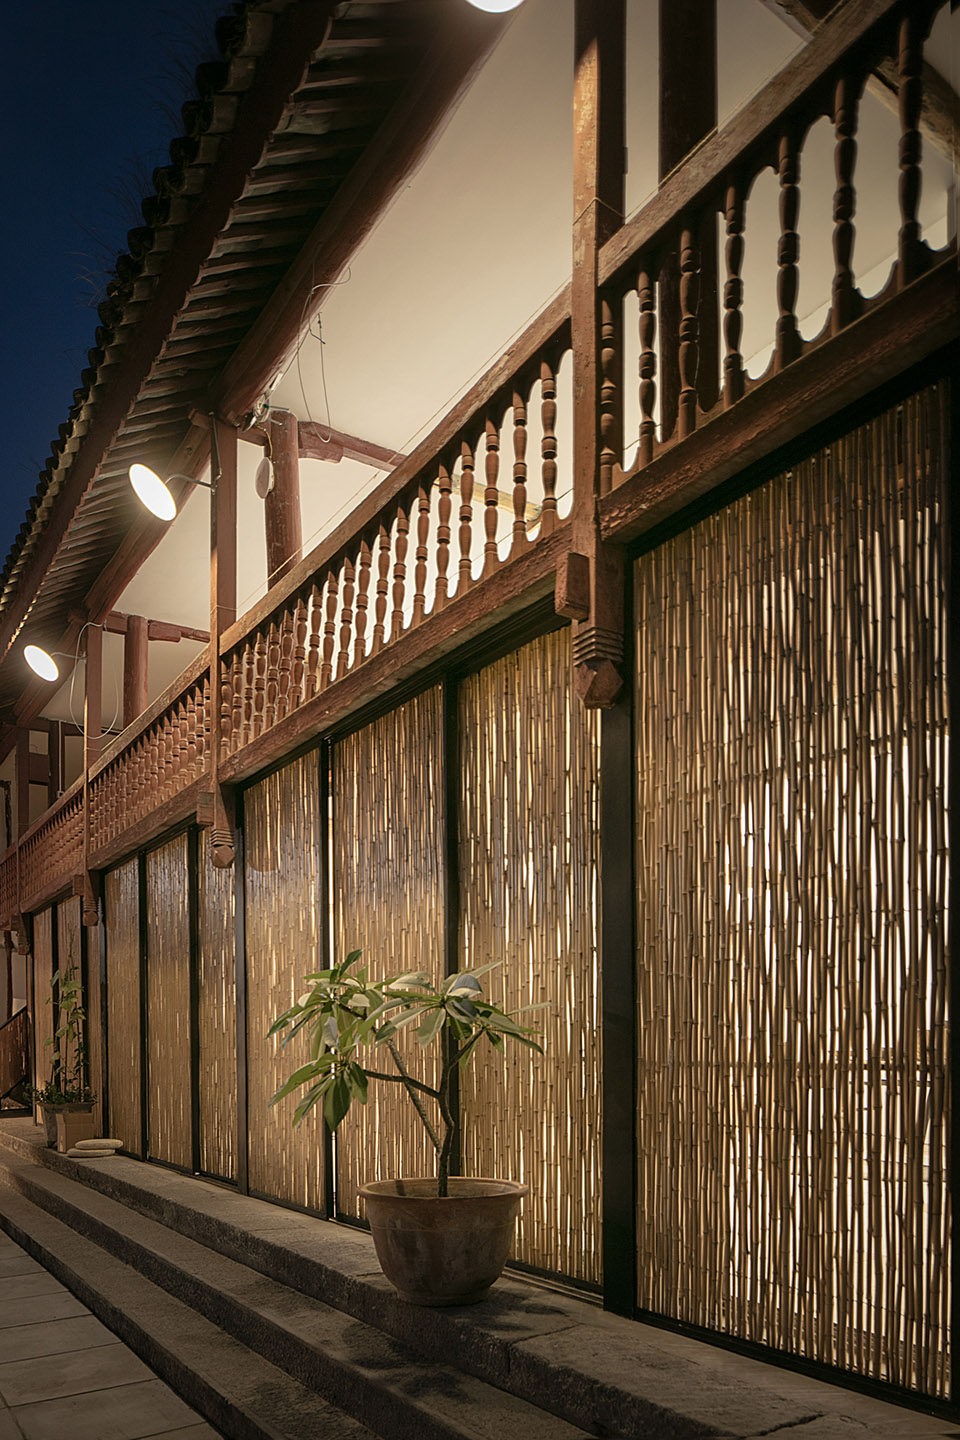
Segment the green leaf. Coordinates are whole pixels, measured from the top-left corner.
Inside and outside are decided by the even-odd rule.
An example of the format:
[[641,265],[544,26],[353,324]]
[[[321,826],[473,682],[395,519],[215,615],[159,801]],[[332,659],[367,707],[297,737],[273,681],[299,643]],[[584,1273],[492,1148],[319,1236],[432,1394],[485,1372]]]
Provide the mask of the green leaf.
[[274,1094],[269,1103],[271,1107],[297,1088],[316,1076],[316,1066],[312,1063],[300,1068],[291,1075],[280,1089]]
[[479,982],[471,975],[467,973],[460,973],[449,977],[442,987],[443,993],[449,996],[470,996],[482,993],[482,988]]
[[347,1078],[343,1075],[337,1075],[334,1079],[324,1098],[324,1116],[330,1129],[334,1132],[348,1112],[350,1107],[352,1096]]
[[434,1009],[430,1009],[422,1021],[417,1032],[418,1043],[425,1048],[432,1043],[444,1025],[446,1014],[442,1006],[438,1006]]

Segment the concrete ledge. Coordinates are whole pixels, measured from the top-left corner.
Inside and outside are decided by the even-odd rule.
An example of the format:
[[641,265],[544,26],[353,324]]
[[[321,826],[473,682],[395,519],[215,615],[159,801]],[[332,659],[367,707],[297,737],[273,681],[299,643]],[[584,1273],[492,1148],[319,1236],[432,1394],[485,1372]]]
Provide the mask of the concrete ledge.
[[446,1311],[416,1309],[399,1301],[378,1270],[367,1234],[289,1211],[202,1181],[123,1157],[106,1161],[72,1161],[43,1148],[38,1129],[26,1120],[0,1123],[0,1147],[10,1153],[45,1164],[187,1237],[384,1332],[433,1362],[450,1365],[553,1413],[595,1435],[700,1440],[723,1437],[751,1440],[787,1429],[800,1440],[934,1440],[960,1436],[958,1424],[885,1403],[655,1328],[607,1315],[585,1302],[515,1279],[502,1280],[485,1303]]

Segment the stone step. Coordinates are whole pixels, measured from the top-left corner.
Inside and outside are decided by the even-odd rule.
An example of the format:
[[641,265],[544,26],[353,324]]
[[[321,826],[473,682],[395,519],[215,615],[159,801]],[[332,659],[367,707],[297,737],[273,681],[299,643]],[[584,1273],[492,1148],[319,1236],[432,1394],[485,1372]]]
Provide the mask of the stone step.
[[[180,1300],[274,1365],[389,1440],[413,1435],[423,1440],[583,1440],[584,1430],[450,1366],[423,1361],[407,1346],[339,1310],[277,1282],[61,1174],[27,1161],[9,1165],[4,1178],[7,1185]],[[0,1192],[0,1216],[6,1199]]]
[[29,1160],[245,1267],[257,1277],[266,1277],[395,1339],[424,1361],[473,1376],[591,1434],[630,1440],[707,1440],[718,1436],[747,1440],[784,1430],[795,1440],[943,1440],[960,1435],[956,1418],[937,1418],[653,1326],[606,1314],[583,1300],[508,1274],[478,1306],[423,1310],[400,1302],[380,1272],[369,1234],[239,1194],[236,1190],[127,1158],[79,1162],[45,1149],[40,1132],[29,1120],[0,1121],[0,1169]]
[[62,1283],[186,1401],[229,1440],[373,1440],[376,1434],[244,1345],[192,1309],[5,1184],[0,1187],[0,1210],[3,1230]]

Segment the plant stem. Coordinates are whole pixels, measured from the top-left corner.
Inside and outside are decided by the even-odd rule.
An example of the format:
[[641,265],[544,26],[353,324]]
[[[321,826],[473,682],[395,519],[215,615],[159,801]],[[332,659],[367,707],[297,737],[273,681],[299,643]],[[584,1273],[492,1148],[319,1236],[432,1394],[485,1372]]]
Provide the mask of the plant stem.
[[457,1062],[456,1054],[448,1055],[442,1070],[438,1099],[439,1106],[445,1129],[443,1144],[439,1154],[438,1171],[438,1198],[444,1198],[448,1196],[449,1167],[453,1144],[456,1124],[450,1102],[451,1081]]
[[401,1079],[438,1155],[442,1154],[443,1146],[434,1128],[429,1119],[417,1093],[417,1088],[433,1094],[440,1100],[442,1114],[442,1101],[440,1096],[417,1082],[409,1075],[404,1066],[394,1040],[386,1040],[387,1047],[400,1074]]

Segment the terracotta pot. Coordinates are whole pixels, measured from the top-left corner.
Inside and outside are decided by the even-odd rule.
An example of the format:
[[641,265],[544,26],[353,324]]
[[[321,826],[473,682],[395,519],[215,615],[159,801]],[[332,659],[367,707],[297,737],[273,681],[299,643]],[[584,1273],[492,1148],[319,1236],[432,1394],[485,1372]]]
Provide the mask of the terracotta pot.
[[430,1306],[469,1304],[482,1300],[501,1273],[510,1251],[521,1200],[528,1191],[527,1186],[508,1181],[451,1177],[448,1197],[438,1198],[436,1179],[407,1179],[372,1182],[361,1187],[380,1265],[402,1299],[411,1303]]
[[56,1108],[52,1105],[43,1102],[40,1107],[45,1131],[47,1148],[56,1148],[57,1142]]
[[92,1138],[95,1134],[95,1124],[93,1110],[93,1102],[67,1104],[56,1107],[56,1129],[57,1147],[60,1153],[65,1153],[75,1145],[78,1140]]

